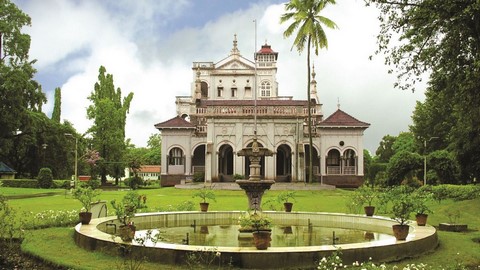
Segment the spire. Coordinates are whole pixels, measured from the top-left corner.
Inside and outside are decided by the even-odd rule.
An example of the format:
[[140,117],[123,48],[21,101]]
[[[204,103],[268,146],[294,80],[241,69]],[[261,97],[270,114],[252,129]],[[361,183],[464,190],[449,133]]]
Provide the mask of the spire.
[[338,97],[337,98],[337,109],[340,110],[340,101]]
[[310,101],[315,101],[313,102],[319,103],[318,97],[317,94],[317,83],[315,79],[315,75],[316,76],[314,64],[313,64],[312,68],[312,72],[311,74],[312,78],[310,83],[311,85],[310,97]]
[[238,44],[237,39],[237,34],[234,34],[233,47],[231,51],[231,55],[239,55],[240,53],[239,49],[238,51],[237,42]]
[[200,76],[201,74],[200,69],[197,65],[196,77],[195,84],[195,98],[198,102],[201,98],[201,83]]

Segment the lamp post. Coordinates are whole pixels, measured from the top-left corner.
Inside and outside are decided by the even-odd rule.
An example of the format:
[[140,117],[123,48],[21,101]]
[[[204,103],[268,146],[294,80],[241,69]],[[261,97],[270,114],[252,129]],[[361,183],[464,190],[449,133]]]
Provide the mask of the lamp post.
[[43,162],[42,166],[44,167],[45,165],[45,161],[46,149],[48,145],[49,144],[44,143],[42,144],[43,152]]
[[427,169],[427,147],[427,141],[431,141],[433,139],[437,139],[440,137],[431,137],[427,140],[428,139],[424,139],[424,179],[423,183],[424,187],[426,185]]
[[75,157],[74,174],[74,180],[75,186],[78,179],[78,138],[75,136],[69,133],[65,133],[64,135],[68,137],[71,137],[75,139]]

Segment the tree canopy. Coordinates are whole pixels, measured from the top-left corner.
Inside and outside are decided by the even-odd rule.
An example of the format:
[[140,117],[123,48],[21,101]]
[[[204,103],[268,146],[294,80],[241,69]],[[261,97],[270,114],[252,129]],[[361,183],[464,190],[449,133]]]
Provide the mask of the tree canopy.
[[377,53],[384,53],[387,62],[398,75],[397,87],[414,91],[417,83],[428,74],[427,98],[423,104],[418,103],[414,115],[414,126],[412,130],[416,135],[427,139],[433,136],[441,137],[440,141],[435,143],[447,148],[454,153],[461,167],[462,180],[480,176],[480,99],[480,2],[476,0],[448,1],[437,0],[366,0],[367,4],[375,4],[380,10],[381,29],[377,37],[378,45]]
[[130,104],[133,97],[133,93],[129,93],[122,101],[122,94],[120,88],[115,89],[113,79],[113,75],[106,73],[105,67],[101,66],[99,70],[98,82],[95,83],[94,89],[88,99],[93,103],[87,109],[87,118],[95,121],[88,131],[92,136],[93,148],[98,151],[102,159],[99,169],[102,183],[106,183],[106,175],[114,176],[117,179],[123,175],[125,166],[123,158],[125,153],[126,146],[125,141],[125,134],[126,116],[129,110]]

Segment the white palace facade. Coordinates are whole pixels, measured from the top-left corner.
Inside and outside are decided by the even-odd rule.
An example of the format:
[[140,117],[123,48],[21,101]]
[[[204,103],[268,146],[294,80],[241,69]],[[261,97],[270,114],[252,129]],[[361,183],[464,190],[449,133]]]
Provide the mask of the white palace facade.
[[[289,96],[280,96],[276,77],[278,54],[266,43],[254,56],[254,62],[240,55],[235,37],[232,50],[228,56],[218,62],[194,62],[192,68],[191,96],[176,96],[176,116],[155,126],[162,134],[161,186],[172,186],[192,177],[197,173],[204,173],[206,182],[232,182],[241,175],[247,180],[249,175],[249,161],[246,157],[236,155],[238,150],[251,146],[256,125],[258,144],[274,152],[274,156],[261,158],[261,178],[280,182],[304,182],[308,180],[309,149],[308,125],[308,100],[296,100]],[[314,182],[344,187],[355,187],[363,183],[363,132],[369,127],[368,123],[360,121],[339,109],[324,119],[321,104],[318,98],[314,71],[312,74],[310,99],[312,116],[313,162]]]

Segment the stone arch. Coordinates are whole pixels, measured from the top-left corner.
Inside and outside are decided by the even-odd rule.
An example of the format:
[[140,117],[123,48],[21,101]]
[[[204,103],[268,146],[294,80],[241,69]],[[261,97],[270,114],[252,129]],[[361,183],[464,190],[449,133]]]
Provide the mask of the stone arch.
[[208,96],[208,83],[204,81],[202,81],[201,84],[201,97],[203,98],[207,98]]
[[[320,175],[320,163],[319,152],[316,146],[314,145],[313,144],[312,151],[312,162],[314,179]],[[309,148],[310,148],[308,144],[304,144],[305,165],[305,174],[306,178],[304,179],[309,179],[308,175],[309,171],[308,166],[309,168],[309,159],[310,161]]]
[[284,143],[278,146],[276,152],[276,181],[281,182],[290,182],[291,180],[292,168],[292,149],[288,144]]
[[326,166],[327,174],[341,174],[341,157],[340,150],[336,148],[332,148],[327,151],[326,158]]
[[196,146],[192,152],[192,162],[191,167],[192,165],[192,171],[194,174],[198,172],[198,173],[205,172],[206,151],[206,150],[206,144],[200,144]]
[[234,161],[233,148],[230,144],[226,143],[225,143],[221,145],[220,146],[218,150],[218,169],[219,181],[224,182],[229,182],[233,181],[234,164],[233,163]]
[[344,174],[351,175],[355,175],[357,171],[358,164],[358,160],[356,151],[353,149],[349,148],[344,151],[342,157],[342,173]]

